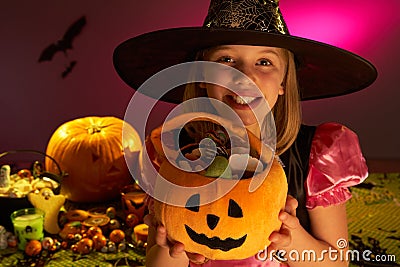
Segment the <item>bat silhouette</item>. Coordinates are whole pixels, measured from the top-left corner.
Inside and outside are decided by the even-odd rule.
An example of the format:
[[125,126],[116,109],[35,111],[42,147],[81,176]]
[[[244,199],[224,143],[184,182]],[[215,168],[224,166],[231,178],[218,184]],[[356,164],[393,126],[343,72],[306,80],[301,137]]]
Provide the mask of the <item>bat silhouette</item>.
[[86,23],[86,18],[87,17],[83,16],[71,25],[67,30],[62,38],[56,42],[50,45],[42,51],[38,61],[40,62],[47,61],[51,61],[54,55],[58,52],[62,52],[66,55],[68,49],[72,49],[73,48],[72,43],[75,38],[79,34]]
[[61,76],[63,79],[71,72],[75,65],[76,65],[77,61],[72,61],[71,63],[70,61],[70,66],[69,64],[63,72],[62,72]]

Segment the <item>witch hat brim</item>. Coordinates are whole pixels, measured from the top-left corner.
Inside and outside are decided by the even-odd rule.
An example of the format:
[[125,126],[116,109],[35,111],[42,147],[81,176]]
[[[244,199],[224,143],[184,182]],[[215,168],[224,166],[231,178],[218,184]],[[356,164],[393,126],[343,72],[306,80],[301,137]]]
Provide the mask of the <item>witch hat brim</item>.
[[[130,87],[137,89],[148,79],[153,75],[162,70],[173,65],[194,60],[194,53],[200,50],[223,44],[265,46],[286,48],[294,53],[298,62],[298,77],[301,96],[301,100],[311,100],[343,95],[358,91],[370,85],[377,78],[377,71],[371,63],[359,56],[343,49],[323,43],[290,35],[285,35],[252,30],[232,29],[218,29],[199,27],[189,27],[185,28],[176,28],[151,32],[129,39],[122,43],[114,50],[113,63],[118,74]],[[166,93],[160,100],[173,103],[182,103],[183,87]],[[145,95],[154,97],[151,91],[140,91]]]

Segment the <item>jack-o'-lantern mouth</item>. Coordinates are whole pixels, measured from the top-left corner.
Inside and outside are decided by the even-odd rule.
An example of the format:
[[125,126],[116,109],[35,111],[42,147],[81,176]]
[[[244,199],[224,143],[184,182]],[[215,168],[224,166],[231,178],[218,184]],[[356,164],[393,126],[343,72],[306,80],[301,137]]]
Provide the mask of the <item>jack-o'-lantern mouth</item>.
[[242,246],[245,241],[247,237],[247,234],[237,239],[229,238],[224,239],[220,239],[220,238],[215,236],[213,237],[208,237],[204,234],[200,234],[196,232],[192,229],[189,226],[185,225],[186,232],[193,241],[199,244],[204,245],[212,249],[219,249],[225,252],[238,247]]

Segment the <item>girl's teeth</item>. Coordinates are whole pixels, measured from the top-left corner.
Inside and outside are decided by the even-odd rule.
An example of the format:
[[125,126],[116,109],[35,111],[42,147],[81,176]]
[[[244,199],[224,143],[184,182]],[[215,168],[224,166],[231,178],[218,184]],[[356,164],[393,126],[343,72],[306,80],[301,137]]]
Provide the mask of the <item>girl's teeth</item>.
[[233,99],[236,103],[244,105],[242,104],[248,104],[252,102],[255,98],[256,97],[252,97],[240,96],[235,95],[234,97],[233,95]]

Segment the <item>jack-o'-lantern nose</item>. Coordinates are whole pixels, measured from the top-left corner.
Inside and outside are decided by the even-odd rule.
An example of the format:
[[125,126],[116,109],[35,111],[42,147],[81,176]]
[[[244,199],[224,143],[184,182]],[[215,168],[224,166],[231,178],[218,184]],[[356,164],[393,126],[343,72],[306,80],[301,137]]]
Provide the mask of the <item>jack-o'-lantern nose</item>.
[[212,230],[216,227],[218,223],[220,218],[217,216],[212,214],[208,214],[207,217],[207,223],[208,227]]

